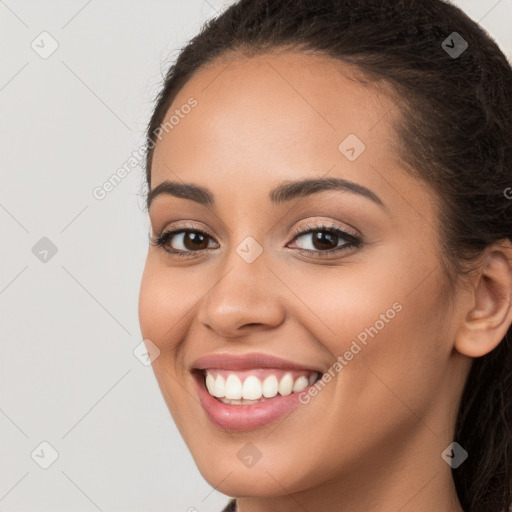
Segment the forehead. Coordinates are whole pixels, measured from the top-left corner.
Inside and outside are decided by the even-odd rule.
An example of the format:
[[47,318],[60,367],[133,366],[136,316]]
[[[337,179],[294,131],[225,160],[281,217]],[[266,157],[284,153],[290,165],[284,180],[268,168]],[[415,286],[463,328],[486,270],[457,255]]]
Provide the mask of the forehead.
[[[393,126],[400,121],[400,110],[391,86],[385,83],[360,82],[354,78],[353,69],[329,58],[293,53],[246,58],[226,59],[197,71],[180,91],[165,117],[174,116],[173,128],[163,132],[153,155],[151,190],[166,181],[194,184],[208,189],[214,195],[219,214],[226,219],[242,217],[266,221],[261,214],[269,206],[269,212],[277,211],[269,201],[269,192],[284,182],[323,177],[343,178],[374,191],[384,202],[391,218],[408,226],[411,231],[434,226],[439,207],[439,199],[433,189],[407,172],[395,151],[397,140]],[[347,145],[359,148],[356,158],[347,158]],[[191,99],[196,102],[193,108],[183,108]],[[165,206],[167,200],[163,197],[155,202]]]
[[[392,98],[371,82],[363,83],[354,79],[353,68],[326,57],[287,52],[278,54],[267,54],[250,57],[225,58],[197,71],[180,91],[165,117],[164,122],[174,114],[174,121],[168,132],[164,132],[153,153],[152,188],[169,176],[169,168],[199,176],[202,170],[207,174],[224,171],[237,172],[237,179],[250,178],[251,171],[260,177],[285,178],[290,171],[316,174],[325,172],[341,157],[339,146],[349,135],[355,134],[377,159],[391,156],[388,142],[394,135],[389,122],[397,112],[396,105]],[[193,109],[183,108],[192,97],[197,103]]]

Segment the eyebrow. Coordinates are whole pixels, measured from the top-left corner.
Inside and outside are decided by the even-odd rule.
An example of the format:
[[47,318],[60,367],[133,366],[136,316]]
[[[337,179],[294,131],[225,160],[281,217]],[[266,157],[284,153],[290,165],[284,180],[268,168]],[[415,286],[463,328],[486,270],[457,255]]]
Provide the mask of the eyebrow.
[[[371,190],[357,183],[341,178],[309,178],[298,180],[284,182],[270,191],[269,198],[272,203],[277,204],[290,201],[299,197],[303,197],[329,190],[338,190],[351,192],[362,196],[372,201],[381,207],[385,208],[383,201]],[[147,205],[148,209],[155,198],[161,195],[168,195],[194,201],[202,205],[211,206],[215,206],[214,194],[206,188],[192,183],[182,183],[166,180],[149,192],[147,199]]]

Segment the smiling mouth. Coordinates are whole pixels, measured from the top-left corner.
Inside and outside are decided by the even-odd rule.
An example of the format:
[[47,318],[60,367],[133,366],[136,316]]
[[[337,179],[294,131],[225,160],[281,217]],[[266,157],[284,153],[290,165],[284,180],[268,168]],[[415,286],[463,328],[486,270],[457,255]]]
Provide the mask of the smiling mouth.
[[270,401],[293,394],[298,393],[320,380],[323,374],[312,370],[290,370],[267,368],[259,368],[244,370],[229,370],[217,368],[209,368],[195,371],[201,375],[202,382],[208,393],[218,401],[230,405],[250,405]]

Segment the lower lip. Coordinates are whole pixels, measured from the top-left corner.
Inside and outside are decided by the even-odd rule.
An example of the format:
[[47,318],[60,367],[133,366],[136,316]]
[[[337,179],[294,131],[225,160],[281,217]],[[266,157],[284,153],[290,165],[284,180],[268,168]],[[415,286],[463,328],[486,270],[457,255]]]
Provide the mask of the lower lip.
[[265,425],[283,416],[295,408],[300,405],[299,396],[301,392],[283,396],[278,395],[263,402],[247,405],[236,405],[226,404],[218,400],[207,392],[204,382],[204,378],[202,374],[195,374],[194,379],[197,384],[200,401],[207,415],[212,422],[223,429],[228,430],[251,430]]

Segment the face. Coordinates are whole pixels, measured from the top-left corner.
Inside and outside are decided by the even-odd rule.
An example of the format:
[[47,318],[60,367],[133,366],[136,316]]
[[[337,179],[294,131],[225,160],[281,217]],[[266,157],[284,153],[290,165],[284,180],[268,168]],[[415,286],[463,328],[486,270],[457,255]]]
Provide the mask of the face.
[[[348,482],[395,458],[406,443],[412,457],[436,460],[448,443],[431,432],[450,432],[463,379],[455,378],[448,287],[441,265],[434,194],[426,185],[407,174],[392,151],[395,138],[390,121],[398,115],[397,103],[373,85],[350,80],[350,69],[325,58],[293,53],[221,61],[196,73],[178,94],[165,119],[178,110],[179,121],[161,135],[153,156],[151,192],[161,185],[149,208],[152,236],[175,229],[174,235],[149,248],[140,290],[139,317],[143,338],[160,351],[152,366],[166,403],[203,477],[219,491],[229,495],[274,496],[326,486],[337,477]],[[209,371],[213,393],[221,394],[218,375],[229,382],[229,396],[237,396],[238,377],[246,396],[257,396],[277,378],[279,394],[255,405],[226,404],[206,392],[204,372]],[[193,197],[163,183],[192,184],[210,191],[212,202],[204,204],[205,193]],[[274,190],[292,182],[330,178],[337,186],[289,187]],[[282,383],[288,372],[297,391]],[[323,380],[312,384],[316,370]],[[225,359],[203,359],[210,356],[227,355]],[[266,358],[242,359],[258,353]],[[252,374],[251,387],[243,383]]]

